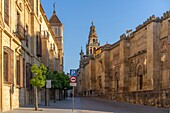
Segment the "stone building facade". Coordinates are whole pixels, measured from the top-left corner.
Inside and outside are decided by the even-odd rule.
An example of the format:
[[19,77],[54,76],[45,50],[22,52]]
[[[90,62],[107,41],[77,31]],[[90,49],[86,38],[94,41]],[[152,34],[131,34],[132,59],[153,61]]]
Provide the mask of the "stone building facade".
[[[33,75],[31,72],[31,67],[34,63],[38,65],[43,62],[46,66],[50,65],[50,69],[58,71],[61,70],[60,66],[60,62],[59,55],[60,57],[59,49],[59,45],[55,37],[51,27],[39,0],[0,0],[0,112],[4,112],[22,106],[33,104],[33,88],[29,82]],[[43,90],[40,90],[38,95],[40,104],[43,96]],[[56,49],[52,53],[51,47]],[[45,56],[45,54],[49,56]]]
[[[120,35],[120,40],[113,44],[106,44],[97,48],[92,56],[86,55],[81,56],[80,63],[80,66],[78,70],[78,94],[86,96],[97,96],[112,100],[120,101],[159,107],[170,108],[170,83],[169,85],[170,79],[170,44],[170,12],[168,11],[164,13],[162,17],[155,17],[154,15],[150,17],[142,24],[136,27],[136,30],[126,34]],[[81,50],[80,55],[83,53]]]
[[56,10],[56,4],[54,4],[54,10],[52,15],[49,20],[49,22],[51,26],[52,30],[54,34],[54,36],[58,46],[58,58],[60,61],[60,71],[63,72],[64,66],[64,38],[63,33],[64,27],[60,20],[57,16],[56,12],[55,8]]

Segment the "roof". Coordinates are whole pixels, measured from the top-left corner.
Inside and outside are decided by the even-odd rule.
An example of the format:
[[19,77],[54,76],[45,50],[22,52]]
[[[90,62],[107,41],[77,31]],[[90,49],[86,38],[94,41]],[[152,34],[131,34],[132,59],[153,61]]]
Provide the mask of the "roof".
[[61,23],[61,22],[57,16],[56,13],[53,13],[53,14],[49,20],[49,23]]

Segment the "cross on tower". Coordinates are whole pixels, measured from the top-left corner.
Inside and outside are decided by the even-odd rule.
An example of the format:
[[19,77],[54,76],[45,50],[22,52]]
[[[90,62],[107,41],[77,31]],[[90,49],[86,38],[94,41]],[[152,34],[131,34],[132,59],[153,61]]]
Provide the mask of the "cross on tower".
[[53,13],[56,13],[56,3],[54,3],[53,6],[54,10]]

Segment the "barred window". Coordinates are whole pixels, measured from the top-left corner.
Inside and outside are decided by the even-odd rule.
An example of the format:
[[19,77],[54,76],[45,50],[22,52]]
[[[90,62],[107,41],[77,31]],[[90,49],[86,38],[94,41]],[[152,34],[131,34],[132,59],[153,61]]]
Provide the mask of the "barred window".
[[4,63],[3,61],[4,65],[3,63],[4,71],[3,69],[4,74],[3,72],[4,76],[4,82],[8,83],[12,83],[13,85],[14,81],[14,54],[13,50],[12,50],[8,47],[5,46],[4,49]]
[[9,0],[4,0],[4,20],[7,25],[9,25]]
[[23,60],[22,56],[18,56],[16,59],[16,81],[17,85],[20,85],[18,86],[23,87],[23,74],[24,76],[23,71],[23,66],[22,68],[23,64]]

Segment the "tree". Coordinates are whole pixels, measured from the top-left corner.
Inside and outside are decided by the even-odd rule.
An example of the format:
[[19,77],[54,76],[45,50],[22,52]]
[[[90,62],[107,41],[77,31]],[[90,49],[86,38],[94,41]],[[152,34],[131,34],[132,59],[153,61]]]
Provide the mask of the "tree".
[[35,111],[39,110],[38,109],[38,99],[37,92],[37,88],[41,88],[45,86],[46,80],[46,75],[45,77],[47,69],[43,64],[40,64],[39,68],[35,63],[31,68],[31,71],[34,75],[32,79],[30,81],[30,85],[31,83],[33,87],[34,86],[35,101]]
[[[47,75],[47,79],[50,80],[51,80],[51,82],[52,88],[60,90],[59,91],[59,100],[61,100],[61,90],[64,90],[62,89],[67,88],[68,90],[69,86],[69,77],[63,73],[59,73],[56,71],[52,72],[51,73]],[[55,89],[54,92],[54,103],[56,101],[55,94]]]

